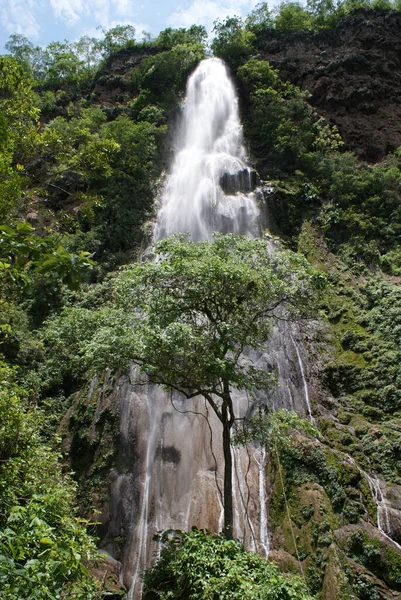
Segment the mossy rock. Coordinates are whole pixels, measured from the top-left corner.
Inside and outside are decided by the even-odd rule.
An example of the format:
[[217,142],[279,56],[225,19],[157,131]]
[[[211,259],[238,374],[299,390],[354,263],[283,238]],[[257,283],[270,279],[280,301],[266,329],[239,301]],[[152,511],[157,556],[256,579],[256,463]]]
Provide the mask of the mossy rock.
[[349,581],[344,571],[342,563],[339,557],[338,551],[334,545],[329,550],[327,564],[324,575],[321,595],[323,600],[351,600],[351,597],[349,589]]

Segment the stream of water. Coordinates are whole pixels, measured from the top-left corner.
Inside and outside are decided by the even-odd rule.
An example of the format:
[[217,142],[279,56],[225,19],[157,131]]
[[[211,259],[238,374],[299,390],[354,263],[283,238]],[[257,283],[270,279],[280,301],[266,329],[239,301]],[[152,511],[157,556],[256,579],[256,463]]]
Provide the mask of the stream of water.
[[[153,384],[143,382],[132,384],[123,403],[130,412],[135,405],[135,422],[132,426],[131,437],[136,440],[138,457],[135,478],[139,482],[132,494],[136,507],[132,518],[124,563],[125,581],[130,582],[129,600],[140,598],[143,571],[157,554],[159,548],[151,539],[158,530],[175,529],[189,530],[193,526],[221,532],[223,521],[223,460],[221,444],[221,425],[202,398],[196,398],[190,403],[176,394],[168,394]],[[258,176],[248,165],[235,90],[223,61],[211,57],[201,63],[189,79],[182,114],[182,122],[176,137],[175,157],[159,201],[159,208],[153,236],[158,240],[174,233],[187,232],[193,241],[210,240],[214,232],[235,233],[256,237],[261,234],[258,201]],[[267,556],[269,552],[266,467],[266,452],[262,449],[249,446],[233,449],[234,536],[243,540],[246,547]],[[250,351],[249,358],[255,366],[278,372],[279,386],[269,399],[262,392],[257,401],[275,407],[293,408],[313,420],[304,366],[295,332],[289,326],[285,329],[276,327],[272,334],[272,348],[265,352]],[[244,417],[252,407],[249,397],[233,390],[233,399],[237,416]]]
[[215,57],[201,62],[188,81],[181,126],[176,137],[176,152],[173,164],[162,194],[154,234],[156,240],[178,233],[189,232],[191,239],[195,241],[211,239],[213,232],[234,233],[255,236],[260,234],[259,211],[255,201],[255,172],[248,168],[235,90],[223,62]]
[[[187,232],[193,241],[210,240],[214,232],[245,234],[252,237],[260,235],[259,213],[255,190],[258,181],[255,172],[248,167],[235,90],[224,64],[220,59],[212,58],[200,63],[188,82],[181,123],[176,139],[175,159],[159,200],[159,209],[154,230],[155,241],[174,233]],[[137,495],[138,504],[130,535],[131,540],[132,581],[128,598],[132,600],[140,597],[142,573],[157,552],[151,538],[158,530],[175,529],[189,530],[191,526],[206,527],[212,530],[221,530],[223,524],[222,481],[223,477],[220,424],[200,398],[189,404],[177,395],[169,395],[150,383],[134,386],[131,402],[139,403],[141,408],[137,415],[140,429],[135,435],[142,445],[141,453],[143,457]],[[269,550],[266,501],[265,456],[260,450],[254,455],[250,448],[233,449],[234,476],[233,496],[235,513],[234,535],[244,540],[247,547],[267,555]],[[237,393],[235,399],[237,414],[243,417],[250,408],[247,397]]]

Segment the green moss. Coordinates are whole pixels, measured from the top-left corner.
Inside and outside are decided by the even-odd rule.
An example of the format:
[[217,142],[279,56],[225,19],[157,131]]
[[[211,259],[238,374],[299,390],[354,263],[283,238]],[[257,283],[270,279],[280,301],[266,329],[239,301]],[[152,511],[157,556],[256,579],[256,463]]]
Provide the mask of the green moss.
[[387,548],[385,551],[385,578],[389,585],[393,587],[398,590],[401,590],[401,558],[400,554],[396,553],[392,548]]
[[341,408],[337,415],[337,417],[340,423],[344,424],[348,424],[351,422],[352,418],[352,414],[342,409]]
[[373,498],[371,490],[367,481],[364,476],[361,480],[359,487],[362,495],[362,499],[363,503],[366,508],[369,517],[372,524],[376,525],[377,521],[377,508],[376,503]]

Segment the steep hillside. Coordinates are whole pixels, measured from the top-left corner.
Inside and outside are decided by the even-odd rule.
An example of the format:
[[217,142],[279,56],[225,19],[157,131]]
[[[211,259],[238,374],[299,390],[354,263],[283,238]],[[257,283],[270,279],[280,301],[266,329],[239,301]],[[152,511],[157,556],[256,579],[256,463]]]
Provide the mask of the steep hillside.
[[332,30],[326,29],[316,33],[299,33],[281,34],[271,30],[258,36],[255,45],[260,56],[268,61],[279,71],[281,79],[289,81],[312,94],[308,100],[315,109],[331,123],[337,125],[347,149],[354,151],[359,158],[371,162],[377,162],[401,145],[401,12],[377,10],[355,11]]
[[[318,318],[304,326],[275,327],[270,343],[256,358],[282,385],[262,392],[261,406],[293,408],[316,424],[319,431],[296,424],[263,436],[263,422],[252,433],[264,448],[252,475],[258,501],[268,498],[263,510],[270,536],[271,554],[285,573],[300,573],[312,595],[320,600],[397,600],[401,593],[401,115],[401,12],[375,9],[356,12],[317,32],[280,33],[271,21],[254,28],[235,19],[221,28],[213,45],[227,61],[238,95],[245,142],[254,171],[224,174],[219,183],[223,192],[257,191],[267,241],[303,254],[328,283],[320,302]],[[156,500],[146,504],[152,465],[160,467],[152,483],[167,490],[188,487],[188,475],[173,483],[180,462],[193,476],[188,450],[178,451],[169,426],[179,413],[171,408],[173,398],[129,369],[131,342],[137,331],[129,329],[133,303],[120,301],[124,284],[130,294],[129,267],[119,275],[116,267],[136,260],[150,240],[157,198],[175,150],[175,134],[187,78],[205,55],[204,30],[195,27],[188,30],[167,30],[156,40],[111,51],[98,68],[64,74],[53,65],[42,79],[30,80],[24,67],[6,57],[4,64],[16,77],[0,100],[8,121],[0,121],[4,176],[0,188],[6,199],[0,207],[12,226],[1,229],[0,254],[0,373],[13,394],[11,442],[5,434],[7,422],[0,422],[2,465],[13,459],[29,496],[29,469],[21,466],[27,449],[19,444],[19,419],[39,449],[45,439],[75,473],[78,491],[59,475],[51,503],[49,530],[28,542],[52,586],[47,564],[58,521],[52,500],[68,487],[65,514],[73,514],[74,497],[82,515],[96,520],[100,547],[109,554],[105,568],[100,565],[96,576],[105,584],[109,597],[121,598],[153,553],[146,524],[159,510]],[[7,556],[0,573],[12,587],[14,570],[30,568],[30,554],[10,558],[6,524],[23,523],[24,502],[9,477],[0,551]],[[215,530],[220,520],[221,502],[216,493],[217,466],[207,466],[207,498],[195,517]],[[75,556],[76,540],[70,558],[76,572],[78,597],[85,600],[85,585],[100,593]],[[40,471],[50,451],[47,444],[35,466],[35,485],[43,487]],[[94,550],[79,525],[91,570],[95,571]],[[167,443],[157,445],[156,425],[165,428]],[[201,419],[205,439],[212,435],[208,421]],[[189,518],[190,508],[179,505],[180,518]],[[71,585],[62,567],[61,586]],[[57,459],[47,475],[61,471]],[[198,441],[195,450],[202,457],[205,447]],[[267,489],[254,483],[267,476]],[[168,518],[174,508],[166,499]],[[32,225],[20,224],[24,215]]]

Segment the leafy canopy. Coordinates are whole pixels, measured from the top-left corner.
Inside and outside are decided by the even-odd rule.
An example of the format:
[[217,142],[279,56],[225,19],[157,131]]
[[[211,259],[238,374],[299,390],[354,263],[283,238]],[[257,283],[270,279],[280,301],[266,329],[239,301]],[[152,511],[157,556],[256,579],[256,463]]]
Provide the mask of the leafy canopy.
[[16,222],[12,226],[0,225],[0,282],[2,286],[0,297],[12,298],[16,292],[22,293],[35,285],[35,277],[47,275],[52,276],[53,284],[56,279],[65,284],[71,289],[75,290],[79,288],[82,275],[90,269],[94,264],[88,252],[82,251],[77,254],[69,252],[61,245],[57,245],[54,239],[50,237],[44,238],[35,235],[32,225],[26,222]]
[[20,163],[26,155],[32,152],[36,135],[36,121],[40,113],[34,105],[34,98],[32,90],[32,81],[25,73],[23,69],[15,59],[0,55],[0,220],[7,218],[14,207],[22,186],[23,180],[21,173],[24,168]]
[[64,475],[53,448],[43,445],[39,430],[43,417],[38,409],[29,407],[26,391],[16,383],[16,372],[0,360],[0,586],[2,597],[8,600],[39,600],[68,597],[80,600],[91,600],[98,597],[98,586],[86,568],[99,558],[94,545],[86,532],[85,521],[74,516],[74,497],[75,487],[68,475]]
[[153,248],[156,258],[153,262],[144,262],[126,267],[116,281],[113,311],[106,314],[103,327],[99,327],[86,346],[86,357],[97,366],[126,366],[129,360],[135,360],[153,380],[179,390],[188,396],[200,393],[222,394],[223,378],[239,389],[252,389],[265,386],[269,376],[249,363],[244,357],[246,347],[258,347],[268,339],[272,324],[276,319],[307,317],[310,313],[317,295],[324,284],[324,278],[307,264],[304,258],[292,252],[273,251],[265,240],[232,235],[217,235],[212,243],[205,242],[198,244],[188,241],[185,236],[174,236],[158,243]]
[[273,562],[268,562],[257,554],[246,552],[240,542],[230,540],[194,529],[189,533],[183,533],[170,539],[162,551],[159,560],[145,575],[143,600],[165,600],[170,597],[179,600],[194,600],[200,598],[207,600],[222,598],[229,600],[310,600],[310,595],[300,577],[293,575],[283,575]]

